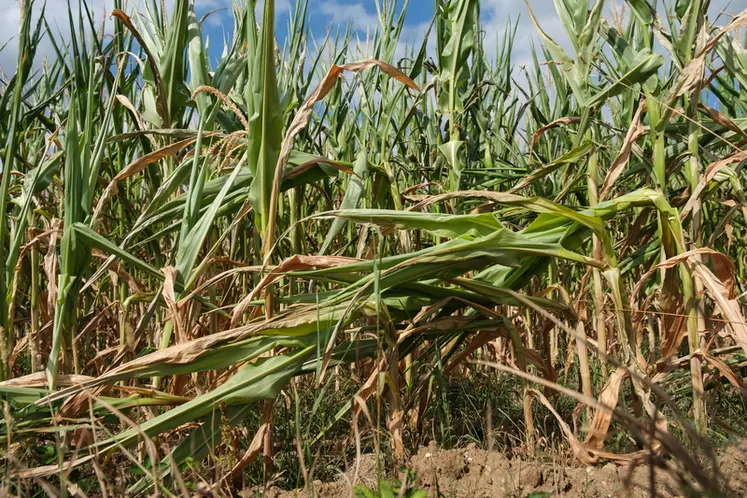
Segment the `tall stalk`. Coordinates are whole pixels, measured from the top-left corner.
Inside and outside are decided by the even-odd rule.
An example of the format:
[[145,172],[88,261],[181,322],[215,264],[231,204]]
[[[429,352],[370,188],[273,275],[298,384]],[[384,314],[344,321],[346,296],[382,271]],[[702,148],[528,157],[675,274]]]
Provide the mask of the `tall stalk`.
[[22,111],[21,106],[23,91],[31,62],[29,58],[32,53],[30,34],[31,30],[31,19],[34,0],[26,0],[21,6],[21,15],[20,32],[18,40],[18,50],[17,69],[12,90],[13,94],[10,112],[10,124],[5,143],[5,154],[2,166],[2,178],[0,182],[0,341],[2,341],[2,353],[0,369],[0,381],[9,378],[9,354],[8,345],[12,343],[11,336],[14,332],[10,326],[12,319],[9,315],[10,303],[10,290],[7,285],[12,279],[14,268],[6,267],[6,240],[8,236],[8,205],[10,198],[9,192],[11,176],[14,169],[16,155],[18,147],[19,119]]

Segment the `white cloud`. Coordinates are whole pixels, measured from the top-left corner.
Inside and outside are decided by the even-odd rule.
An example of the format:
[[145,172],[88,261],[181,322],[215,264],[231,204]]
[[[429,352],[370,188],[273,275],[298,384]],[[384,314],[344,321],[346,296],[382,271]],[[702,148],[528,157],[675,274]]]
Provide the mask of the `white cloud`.
[[[531,68],[532,62],[530,45],[533,41],[540,57],[542,45],[525,6],[524,1],[514,0],[482,0],[481,5],[481,24],[485,34],[484,43],[486,51],[491,55],[495,55],[496,45],[502,38],[508,21],[518,24],[512,52],[512,62],[517,68],[523,65]],[[574,56],[571,44],[555,9],[553,0],[529,0],[530,7],[543,31],[562,47],[572,58]],[[733,16],[747,8],[747,0],[712,0],[709,9],[709,19],[721,26],[727,24]],[[625,0],[618,0],[614,3],[618,11],[629,13]],[[607,1],[605,16],[609,19],[613,2]],[[519,82],[525,78],[515,71],[514,76]],[[666,25],[665,13],[660,5],[660,14]]]
[[[0,12],[0,47],[10,40],[6,47],[0,53],[0,67],[6,74],[11,75],[15,70],[17,62],[18,39],[20,26],[20,7],[16,0],[0,0],[0,4],[10,4]],[[59,41],[60,37],[65,41],[69,39],[70,35],[68,16],[68,0],[47,0],[46,5],[45,16],[53,32],[55,39]],[[105,19],[107,32],[111,32],[113,21],[109,18],[114,6],[114,0],[84,0],[88,5],[97,28],[101,21]],[[218,18],[230,13],[232,0],[195,0],[195,5],[199,14],[203,14],[212,9],[228,7],[227,11],[214,14],[209,21],[215,22]],[[35,62],[38,66],[46,57],[55,57],[53,48],[49,39],[46,35],[38,48]],[[34,17],[32,21],[32,29],[36,27],[36,22],[44,4],[44,0],[35,0],[34,9]],[[144,0],[130,0],[125,2],[127,12],[131,13],[134,7],[141,6]],[[167,12],[171,13],[174,0],[165,0]],[[70,4],[73,11],[73,18],[77,20],[77,1]]]
[[[502,37],[508,21],[519,22],[514,45],[513,60],[516,65],[531,63],[530,41],[536,38],[536,32],[528,16],[523,0],[481,0],[481,22],[485,37],[485,47],[489,54],[495,54],[496,45]],[[322,21],[327,27],[337,23],[343,25],[350,21],[360,36],[365,38],[368,29],[371,33],[378,23],[374,0],[362,0],[355,3],[345,3],[340,0],[310,0],[309,13],[313,21]],[[0,0],[4,8],[0,13],[0,45],[13,38],[0,53],[0,66],[6,74],[14,71],[17,58],[17,41],[20,18],[19,6],[15,0]],[[569,48],[569,43],[556,13],[553,0],[530,0],[530,4],[542,28],[563,47]],[[46,16],[57,37],[57,28],[64,38],[70,37],[67,16],[68,2],[64,0],[47,0]],[[400,41],[401,48],[396,55],[403,56],[405,45],[412,46],[421,42],[429,22],[409,23],[405,25]],[[229,7],[227,11],[214,15],[208,22],[212,27],[222,22],[230,13],[231,0],[195,0],[196,6],[203,13],[214,8]],[[747,8],[747,0],[712,0],[710,10],[712,20],[721,12],[726,12],[728,16]],[[109,27],[113,23],[107,18],[113,7],[113,0],[86,0],[99,23],[105,10]],[[37,54],[37,65],[46,56],[54,56],[51,44],[48,39],[42,42]],[[432,9],[431,0],[411,0],[409,7],[410,11],[423,8]],[[286,14],[293,0],[277,1],[279,15]],[[431,55],[435,49],[433,33],[428,43]],[[361,50],[365,50],[365,39],[356,43]],[[720,26],[726,24],[730,18],[722,17],[719,21]],[[36,0],[37,13],[41,8],[43,0]],[[143,0],[129,0],[131,6]],[[174,0],[166,0],[169,10]],[[617,5],[623,5],[625,0],[617,0]],[[258,9],[261,15],[261,1],[258,1]]]
[[[495,50],[495,44],[502,36],[509,17],[514,22],[519,18],[516,38],[514,42],[514,61],[519,64],[530,62],[530,54],[529,45],[531,40],[535,40],[538,48],[540,44],[534,27],[529,16],[523,1],[509,0],[483,0],[481,13],[482,27],[485,33],[485,47],[489,52]],[[553,0],[528,0],[533,12],[543,30],[560,45],[570,53],[571,48],[569,41],[556,12]],[[713,23],[719,14],[724,13],[718,21],[718,25],[724,25],[730,21],[732,16],[747,8],[747,0],[712,0],[709,10],[709,17]],[[629,12],[625,0],[617,0],[616,4],[618,11],[622,8],[625,12]],[[608,1],[606,7],[608,15],[613,3]],[[663,19],[664,13],[662,8],[661,14]]]
[[[328,25],[335,22],[344,24],[350,21],[354,29],[365,31],[368,29],[372,30],[378,26],[379,22],[376,13],[370,13],[366,8],[362,2],[352,4],[342,3],[336,0],[329,1],[323,1],[319,7],[318,12],[328,21]],[[317,9],[311,9],[313,17]]]
[[[19,4],[12,0],[0,0],[11,5],[0,13],[0,46],[11,38],[10,42],[0,54],[0,66],[6,74],[14,72],[17,62],[18,41],[21,17]],[[59,41],[60,37],[68,39],[70,35],[68,16],[68,3],[64,0],[54,0],[46,2],[45,17],[50,26],[55,39]],[[107,23],[111,24],[108,17],[113,9],[113,0],[88,0],[88,4],[97,27],[106,11]],[[45,57],[54,57],[53,48],[48,36],[44,37],[38,48],[35,63],[39,64]],[[36,0],[34,7],[34,16],[31,23],[32,31],[35,27],[38,17],[44,4],[42,0]],[[77,1],[75,9],[73,18],[77,20]]]
[[[501,38],[509,20],[519,23],[514,48],[514,61],[521,63],[530,63],[530,54],[529,43],[535,32],[528,15],[523,1],[515,0],[481,0],[481,24],[484,34],[485,48],[489,55],[495,55],[496,44]],[[371,32],[379,25],[373,0],[364,0],[354,3],[343,3],[338,0],[311,0],[311,3],[320,2],[319,9],[310,9],[312,16],[322,14],[325,25],[329,26],[335,23],[345,23],[350,21],[358,36],[365,39],[354,42],[353,53],[358,49],[365,54],[367,30]],[[552,0],[530,0],[533,10],[544,30],[562,45],[567,45],[563,31],[556,13]],[[406,22],[403,28],[396,56],[403,57],[406,47],[419,49],[431,19],[417,23]],[[432,5],[430,0],[411,0],[408,8],[411,12],[424,6],[431,11]],[[429,55],[435,56],[435,30],[432,30],[428,45]]]

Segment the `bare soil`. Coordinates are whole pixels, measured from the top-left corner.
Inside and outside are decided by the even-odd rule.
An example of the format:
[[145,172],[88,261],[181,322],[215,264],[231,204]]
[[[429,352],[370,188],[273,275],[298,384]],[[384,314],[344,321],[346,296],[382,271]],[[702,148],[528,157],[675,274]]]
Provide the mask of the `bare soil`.
[[[646,498],[651,497],[676,497],[684,495],[675,478],[661,470],[642,465],[633,466],[610,463],[597,467],[571,467],[556,463],[536,460],[508,459],[504,453],[487,451],[471,446],[464,449],[442,450],[433,445],[423,448],[410,459],[408,467],[418,474],[418,489],[426,489],[433,498],[515,498],[578,497],[587,498],[620,497]],[[314,482],[315,496],[319,498],[347,498],[353,496],[353,483],[375,487],[378,466],[373,455],[363,455],[356,469],[352,468],[335,482],[323,483],[319,481]],[[719,482],[726,483],[728,496],[747,496],[747,439],[740,444],[726,449],[718,458]],[[307,498],[313,495],[304,490],[284,491],[274,488],[263,493],[266,498]],[[651,492],[652,479],[655,491]]]

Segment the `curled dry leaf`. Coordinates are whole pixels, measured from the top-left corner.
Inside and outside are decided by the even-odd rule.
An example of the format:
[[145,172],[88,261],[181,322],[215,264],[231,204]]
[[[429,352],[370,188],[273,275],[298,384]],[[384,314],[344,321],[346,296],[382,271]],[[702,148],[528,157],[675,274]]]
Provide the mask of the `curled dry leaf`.
[[[132,161],[115,176],[110,183],[107,189],[114,189],[117,182],[124,180],[142,172],[146,166],[165,158],[174,156],[183,149],[197,141],[197,137],[191,137],[166,146],[152,152],[144,155]],[[209,131],[202,136],[209,137],[215,135]]]
[[169,310],[171,317],[174,322],[174,329],[176,333],[176,344],[183,343],[188,341],[186,334],[185,326],[180,306],[178,304],[174,285],[177,278],[178,271],[173,266],[166,266],[160,271],[165,275],[163,296]]
[[712,355],[704,354],[703,357],[706,363],[711,365],[717,369],[721,375],[729,381],[734,387],[738,389],[743,396],[747,398],[747,389],[741,377],[739,376],[721,359]]
[[[136,294],[143,292],[143,287],[120,263],[109,267],[108,269],[111,277],[112,276],[116,275],[116,277],[121,278],[126,282],[131,292]],[[108,260],[109,256],[99,250],[94,248],[92,251],[92,255],[96,258],[102,261]]]
[[600,200],[604,200],[617,179],[624,170],[629,161],[633,145],[640,138],[646,133],[641,121],[642,114],[648,110],[644,100],[641,100],[626,135],[620,152],[615,159],[610,167],[600,192],[599,196]]
[[[119,172],[111,181],[100,198],[95,209],[93,218],[98,219],[103,210],[105,204],[112,195],[116,194],[118,182],[124,180],[142,172],[147,166],[162,159],[173,156],[183,149],[196,141],[198,137],[192,137],[164,147],[160,149],[144,155],[134,160]],[[204,136],[211,136],[213,133],[205,133]]]
[[534,389],[530,389],[527,391],[550,411],[557,421],[566,440],[569,444],[574,455],[583,465],[592,465],[597,463],[597,458],[593,452],[584,447],[576,437],[568,424],[563,419],[555,409],[548,399],[540,392]]
[[[634,462],[649,453],[648,449],[624,454],[617,454],[591,448],[583,444],[578,440],[568,424],[562,418],[554,408],[548,399],[540,392],[534,389],[527,389],[528,394],[537,399],[551,412],[558,422],[564,437],[568,442],[576,458],[585,465],[594,465],[601,459],[622,462]],[[500,364],[482,361],[478,361],[474,363],[485,365],[543,385],[568,396],[599,411],[607,411],[611,413],[616,413],[629,422],[636,425],[641,429],[644,429],[644,424],[627,414],[578,392],[525,372]],[[666,439],[667,444],[674,447],[681,448],[666,431],[666,424],[661,424],[662,416],[656,426],[656,435]],[[656,451],[662,445],[657,437],[652,445],[652,450]],[[689,458],[686,464],[692,466],[692,462]]]
[[61,231],[62,224],[62,220],[58,219],[54,219],[51,223],[50,228],[50,234],[47,252],[43,261],[43,270],[47,279],[48,285],[47,291],[48,305],[48,309],[50,313],[54,313],[58,294],[57,279],[58,256],[57,255],[58,235]]
[[692,256],[701,255],[709,255],[715,263],[716,262],[715,266],[722,283],[726,288],[730,286],[731,290],[726,293],[733,298],[734,286],[734,280],[733,276],[734,268],[733,264],[726,256],[719,252],[709,248],[698,248],[670,258],[663,262],[656,265],[651,268],[639,279],[630,296],[629,303],[632,309],[634,309],[636,297],[641,291],[646,281],[661,269],[670,269],[681,263],[684,263],[690,260]]
[[[712,121],[728,129],[745,138],[747,138],[747,133],[726,115],[719,111],[701,103],[697,107],[706,111]],[[737,151],[739,148],[732,144],[731,144]],[[722,138],[720,139],[724,140],[726,139]]]
[[728,324],[727,330],[731,330],[731,336],[742,349],[747,353],[747,322],[744,316],[739,302],[733,298],[733,292],[728,289],[726,284],[701,262],[691,257],[690,262],[693,266],[693,272],[700,278],[704,285],[707,292],[717,305]]
[[747,159],[747,151],[741,150],[723,159],[712,163],[706,168],[705,174],[701,178],[699,183],[690,196],[686,204],[682,209],[680,213],[680,219],[684,220],[696,204],[700,198],[704,189],[715,177],[718,172],[732,164],[739,163]]
[[[747,353],[747,324],[739,303],[734,296],[735,292],[734,267],[732,262],[723,254],[710,248],[700,248],[683,253],[655,266],[645,273],[636,285],[630,299],[631,308],[634,308],[635,296],[639,294],[645,282],[649,278],[661,268],[672,268],[681,263],[686,263],[693,273],[703,282],[707,292],[721,311],[727,322],[727,330],[731,330],[731,336],[742,349]],[[715,274],[695,256],[709,255],[713,263]]]
[[[0,387],[15,387],[38,388],[48,388],[48,380],[44,371],[35,373],[0,382]],[[82,385],[95,379],[94,377],[82,375],[73,375],[75,374],[65,375],[62,374],[57,376],[57,387],[64,387],[77,386]]]
[[681,70],[679,76],[662,101],[663,112],[660,123],[669,123],[672,116],[682,112],[676,108],[677,101],[681,95],[687,95],[701,90],[704,86],[706,81],[705,74],[705,54],[703,53],[692,59],[690,63]]
[[704,55],[712,49],[724,35],[731,31],[747,26],[747,8],[732,18],[732,20],[725,26],[704,46],[699,55]]
[[75,460],[67,461],[61,464],[54,464],[19,470],[11,474],[15,477],[22,479],[32,479],[45,477],[63,472],[68,472],[71,470],[97,458],[97,454],[92,454]]
[[168,109],[165,98],[165,93],[161,75],[156,60],[157,60],[149,50],[147,44],[126,13],[118,9],[113,9],[111,16],[117,18],[133,35],[147,56],[147,60],[153,75],[153,79],[156,87],[156,105],[158,113],[162,120],[164,125],[168,126],[170,122],[168,114]]
[[584,446],[593,450],[601,450],[612,420],[613,411],[617,406],[619,399],[619,394],[622,381],[626,379],[629,375],[628,370],[624,368],[617,368],[610,377],[606,385],[603,389],[599,396],[599,402],[609,408],[595,411]]
[[312,160],[305,162],[294,168],[289,172],[283,175],[283,180],[288,180],[296,177],[307,171],[320,163],[324,163],[346,174],[355,175],[354,171],[346,166],[343,165],[338,162],[323,157],[319,157]]
[[554,127],[558,126],[562,124],[577,124],[582,120],[578,117],[562,117],[543,126],[534,133],[533,135],[529,153],[529,162],[531,162],[533,150],[539,140],[544,134],[545,132]]
[[128,97],[120,94],[115,97],[119,103],[127,109],[132,114],[135,121],[138,126],[139,130],[145,132],[147,129],[145,122],[140,114],[136,109]]
[[257,459],[261,452],[265,437],[270,429],[270,423],[262,423],[255,434],[249,447],[241,458],[232,468],[228,475],[222,479],[217,481],[215,485],[219,485],[227,480],[233,481],[233,480],[238,478],[243,470]]

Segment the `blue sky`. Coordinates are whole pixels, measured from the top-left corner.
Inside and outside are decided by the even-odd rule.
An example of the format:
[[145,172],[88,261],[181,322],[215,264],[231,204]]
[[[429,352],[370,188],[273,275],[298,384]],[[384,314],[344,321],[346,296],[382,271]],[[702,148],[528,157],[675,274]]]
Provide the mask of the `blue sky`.
[[[529,62],[529,43],[536,36],[526,11],[524,0],[481,0],[481,22],[485,37],[485,46],[489,53],[494,49],[497,38],[501,36],[508,20],[520,17],[514,53],[514,62],[520,64]],[[312,33],[320,40],[328,29],[352,21],[362,42],[365,42],[366,29],[372,29],[377,23],[376,5],[374,0],[309,0],[309,20]],[[14,71],[17,57],[15,39],[21,17],[17,0],[0,0],[0,41],[0,48],[8,39],[13,39],[0,54],[0,66],[7,74]],[[234,0],[196,0],[195,5],[199,14],[218,8],[226,9],[211,17],[205,25],[205,35],[210,37],[213,55],[222,47],[223,32],[232,28],[230,5]],[[434,7],[433,0],[410,0],[401,44],[410,43],[416,40],[420,41],[433,13]],[[554,7],[553,0],[528,0],[544,30],[561,45],[569,46]],[[58,23],[64,36],[67,23],[67,0],[47,0],[47,17],[51,24]],[[711,16],[719,12],[737,13],[747,7],[747,0],[711,0]],[[286,32],[290,5],[289,0],[277,0],[277,31],[281,44]],[[108,18],[114,0],[86,0],[99,21],[107,11],[107,22],[110,27],[112,23]],[[52,50],[50,43],[44,43],[40,49],[37,58],[37,65],[45,55],[51,56]],[[619,7],[625,4],[625,0],[607,0],[608,11],[615,4]],[[131,5],[144,0],[128,0]],[[726,24],[730,18],[724,18],[719,24]],[[38,6],[43,5],[43,0],[36,0]],[[167,5],[172,4],[174,0],[166,0]],[[431,42],[431,52],[435,48]],[[400,6],[404,0],[398,0]]]
[[[363,43],[368,29],[372,31],[378,25],[377,10],[375,0],[309,0],[308,16],[311,33],[319,40],[323,39],[328,29],[335,30],[339,27],[343,31],[349,22]],[[410,0],[406,10],[405,25],[401,39],[403,45],[421,41],[434,13],[434,0]],[[516,19],[520,14],[528,20],[523,0],[482,0],[483,21],[487,21],[486,33],[495,33],[496,23],[502,27],[509,18]],[[231,29],[230,11],[227,7],[219,13],[213,14],[209,22],[205,23],[205,35],[220,41],[224,29]],[[287,32],[289,13],[295,6],[287,0],[276,0],[276,33],[281,44]],[[219,7],[215,4],[224,3],[228,4],[232,0],[197,0],[196,7],[198,15]],[[532,0],[532,4],[536,5],[541,12],[547,12],[547,7],[552,8],[552,0]],[[404,7],[404,0],[398,0],[397,11]],[[217,52],[219,43],[212,48]]]
[[[323,37],[327,29],[346,24],[350,20],[356,28],[361,40],[365,40],[366,31],[377,23],[376,5],[374,0],[310,0],[308,12],[311,31],[319,40]],[[0,10],[0,45],[13,38],[0,55],[0,67],[7,73],[14,71],[17,56],[15,39],[20,21],[20,12],[16,0],[0,0],[0,4],[6,4],[8,8]],[[195,5],[199,16],[214,9],[225,9],[210,18],[205,24],[205,35],[211,37],[213,52],[221,48],[224,29],[230,31],[232,27],[230,6],[233,0],[196,0]],[[495,28],[504,26],[510,14],[513,18],[525,10],[523,0],[482,0],[483,22],[488,37],[497,32]],[[402,40],[402,44],[421,39],[434,11],[433,0],[410,0]],[[57,23],[63,35],[67,35],[67,0],[47,0],[47,18],[53,26]],[[277,17],[276,22],[278,37],[282,41],[286,33],[290,6],[289,0],[276,0]],[[111,25],[108,15],[112,10],[113,0],[87,0],[98,20],[102,18],[105,9],[107,13],[107,23]],[[552,0],[532,0],[532,4],[543,14],[552,10],[553,18]],[[44,43],[40,50],[37,63],[46,55],[53,55],[50,43]],[[43,0],[36,0],[38,6],[43,5]],[[130,0],[131,5],[142,0]],[[400,7],[404,0],[398,0]],[[170,5],[174,0],[167,0]]]

